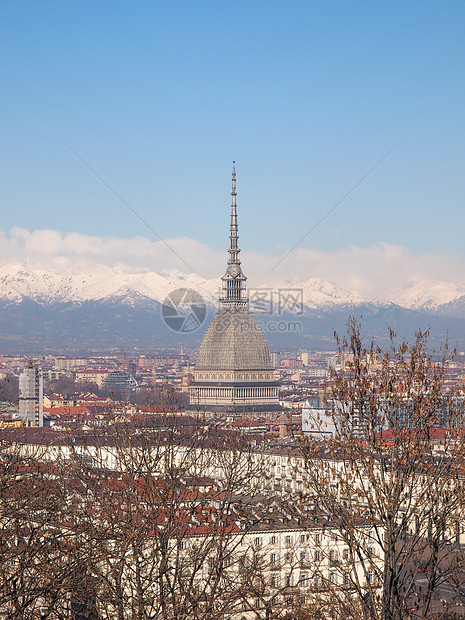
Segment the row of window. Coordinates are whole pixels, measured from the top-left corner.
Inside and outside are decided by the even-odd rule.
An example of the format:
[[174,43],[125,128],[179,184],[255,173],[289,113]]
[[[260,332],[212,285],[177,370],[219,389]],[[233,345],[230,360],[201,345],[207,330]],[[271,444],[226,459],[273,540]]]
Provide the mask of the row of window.
[[[322,573],[309,573],[301,570],[300,575],[293,571],[283,577],[279,572],[270,575],[268,582],[271,588],[288,587],[311,588],[323,588],[327,587],[328,583],[332,585],[342,585],[349,588],[353,583],[349,572],[345,571],[341,575],[337,573],[329,571],[325,577]],[[370,569],[365,573],[365,580],[367,584],[375,585],[374,575],[374,571]],[[215,571],[217,568],[217,562],[215,558],[208,558],[208,566],[210,571]],[[238,563],[239,573],[246,573],[246,563],[242,561]],[[270,556],[270,564],[272,568],[277,562],[277,554],[273,553]],[[226,569],[232,565],[231,558],[225,559],[223,566]],[[304,563],[306,556],[306,552],[301,552],[301,563]],[[319,559],[319,552],[315,552],[315,559]]]
[[[325,579],[320,573],[311,576],[307,573],[302,573],[298,576],[289,575],[285,576],[283,585],[286,587],[302,587],[300,588],[310,587],[321,588],[328,582],[333,585],[341,584],[347,587],[352,583],[349,571],[342,574],[342,580],[337,573],[330,572]],[[269,582],[270,587],[275,588],[279,588],[281,585],[280,577],[277,575],[271,575]],[[367,574],[367,582],[373,582],[373,574],[370,570]]]
[[[310,540],[310,534],[299,534],[294,541],[292,535],[285,535],[284,541],[286,546],[291,546],[293,542],[297,542],[304,543]],[[255,537],[254,542],[254,546],[257,547],[261,546],[263,542],[263,537]],[[272,546],[278,544],[278,538],[276,535],[272,535],[269,541]],[[316,544],[320,544],[320,535],[321,534],[317,533],[312,537]]]
[[191,391],[198,397],[227,398],[248,398],[259,397],[263,398],[268,397],[277,397],[277,387],[210,387],[198,387],[200,388],[195,388]]
[[[320,550],[314,550],[313,557],[315,562],[321,562],[324,560],[325,554]],[[301,551],[299,555],[299,561],[303,563],[307,562],[310,558],[310,552],[305,551]],[[329,555],[329,561],[334,563],[338,561],[338,552],[335,550],[330,550]],[[278,558],[278,554],[274,553],[270,553],[270,565],[276,565]],[[344,561],[347,561],[349,558],[349,550],[344,548],[342,555]],[[292,559],[291,552],[285,553],[283,558],[285,562],[290,562]]]
[[[289,587],[310,588],[324,588],[328,583],[332,585],[342,585],[348,588],[353,583],[349,572],[345,572],[341,575],[334,572],[327,573],[326,578],[322,573],[310,574],[302,571],[299,575],[295,574],[286,574],[282,580],[280,574],[272,574],[269,578],[268,583],[271,588]],[[366,582],[374,585],[374,572],[370,569],[366,574]],[[215,562],[210,560],[209,565],[210,570],[215,570]],[[245,572],[245,568],[242,563],[239,567],[241,572]]]
[[[318,549],[313,552],[313,558],[315,562],[322,562],[327,555],[320,549]],[[339,551],[336,549],[330,549],[328,557],[330,562],[337,562],[339,559]],[[306,562],[309,558],[309,552],[305,551],[300,551],[300,562]],[[344,561],[348,561],[350,556],[348,547],[342,550],[342,558]],[[367,547],[367,557],[371,558],[375,557],[375,551],[374,547]],[[270,554],[270,564],[272,565],[276,564],[278,555],[274,552]],[[254,545],[256,548],[261,547],[263,540],[261,537],[255,537],[254,541]],[[285,535],[285,545],[289,548],[292,544],[292,535]],[[304,543],[309,540],[310,536],[307,534],[300,534],[300,543]],[[321,536],[318,532],[313,536],[315,544],[320,544]],[[277,545],[277,535],[270,536],[270,545]],[[287,562],[291,561],[291,553],[287,552],[284,556],[284,561]],[[337,535],[333,535],[332,540],[337,542]]]
[[[299,535],[296,535],[294,540],[292,535],[285,535],[284,542],[286,546],[290,546],[294,543],[300,543],[302,544],[310,540],[311,538],[310,534],[303,533]],[[321,544],[321,534],[317,532],[313,534],[312,538],[315,544],[317,545]],[[263,537],[256,536],[254,540],[254,547],[260,547],[263,543]],[[278,538],[276,535],[272,535],[269,540],[269,542],[272,546],[278,544]],[[339,542],[339,537],[337,533],[333,532],[330,536],[331,541],[335,542]],[[371,556],[375,549],[370,547],[369,549]]]
[[[297,595],[293,595],[287,594],[284,599],[289,607],[294,605],[305,606],[307,599],[305,595],[301,594]],[[253,606],[257,609],[262,609],[262,601],[257,597],[253,602]],[[244,601],[242,605],[243,610],[248,610],[250,607],[250,603]],[[347,583],[344,575],[344,585],[349,585],[349,578],[347,574]],[[331,618],[334,616],[330,615],[329,617]],[[330,582],[332,583],[330,578]]]
[[273,379],[273,376],[269,373],[264,374],[250,373],[234,375],[228,373],[224,374],[208,373],[198,373],[196,380],[201,380],[262,380],[264,379],[269,380]]

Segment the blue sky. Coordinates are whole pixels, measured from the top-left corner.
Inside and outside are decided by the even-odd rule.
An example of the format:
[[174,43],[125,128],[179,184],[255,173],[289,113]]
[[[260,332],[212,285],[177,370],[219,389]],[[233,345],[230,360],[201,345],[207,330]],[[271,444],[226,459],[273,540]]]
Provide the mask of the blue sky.
[[0,96],[2,229],[7,236],[16,227],[34,231],[41,229],[126,239],[155,236],[64,146],[66,141],[165,239],[190,238],[217,251],[226,249],[231,163],[237,161],[240,244],[243,249],[278,256],[294,245],[363,175],[398,142],[399,146],[306,240],[303,247],[337,254],[351,247],[368,248],[381,243],[403,247],[415,256],[427,252],[464,258],[465,178],[465,5],[462,1],[342,2],[254,1],[124,2],[27,2],[13,0],[2,3],[0,29],[2,87]]

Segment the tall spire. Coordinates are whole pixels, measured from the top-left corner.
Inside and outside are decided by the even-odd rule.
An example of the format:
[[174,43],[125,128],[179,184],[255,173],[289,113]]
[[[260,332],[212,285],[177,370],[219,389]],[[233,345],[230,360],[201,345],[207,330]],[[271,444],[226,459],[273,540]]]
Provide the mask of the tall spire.
[[238,239],[237,213],[236,196],[237,196],[236,189],[236,180],[235,163],[233,160],[232,181],[232,189],[231,194],[232,198],[231,207],[230,236],[230,245],[229,254],[230,252],[229,264],[240,264],[239,256]]
[[245,292],[245,284],[246,278],[243,273],[241,267],[241,262],[239,257],[240,251],[238,244],[238,226],[237,222],[236,187],[236,180],[235,161],[233,161],[232,178],[232,189],[231,193],[232,199],[231,205],[230,228],[230,239],[229,256],[227,269],[225,274],[222,278],[222,292],[221,303],[227,305],[242,306],[247,303]]

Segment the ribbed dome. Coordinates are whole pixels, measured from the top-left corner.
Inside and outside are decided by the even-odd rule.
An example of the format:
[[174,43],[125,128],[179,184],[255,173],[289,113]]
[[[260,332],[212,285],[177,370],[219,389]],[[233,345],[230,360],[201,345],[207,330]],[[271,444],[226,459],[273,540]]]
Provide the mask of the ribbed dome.
[[273,368],[270,351],[264,335],[255,319],[245,306],[229,306],[221,308],[207,330],[201,344],[195,370],[272,370]]

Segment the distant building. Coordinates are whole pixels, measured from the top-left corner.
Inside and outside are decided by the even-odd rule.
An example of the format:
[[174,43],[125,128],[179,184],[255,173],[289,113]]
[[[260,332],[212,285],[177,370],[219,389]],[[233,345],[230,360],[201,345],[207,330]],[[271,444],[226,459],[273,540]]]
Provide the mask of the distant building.
[[289,358],[287,359],[283,359],[281,363],[282,367],[287,368],[299,368],[303,367],[303,362],[299,359]]
[[302,409],[302,431],[304,434],[313,436],[321,439],[330,437],[334,435],[336,431],[333,419],[332,419],[324,405],[319,398],[308,399],[307,401]]
[[120,391],[126,394],[130,394],[134,393],[137,387],[137,382],[132,375],[129,374],[122,371],[115,371],[108,374],[104,384],[105,388],[110,389],[116,391]]
[[41,370],[30,360],[27,365],[20,374],[19,379],[19,414],[22,420],[25,420],[28,426],[43,426],[43,380]]
[[272,364],[275,369],[278,367],[278,361],[279,363],[278,357],[278,353],[276,352],[271,352],[271,356]]
[[243,273],[239,256],[236,202],[236,175],[233,167],[232,180],[232,203],[231,208],[229,257],[226,272],[222,278],[222,292],[219,311],[207,330],[200,347],[195,368],[195,377],[190,388],[190,404],[205,409],[220,412],[272,411],[279,409],[278,394],[278,384],[274,379],[274,368],[271,354],[265,337],[256,320],[249,311],[245,288],[246,277]]
[[92,383],[96,384],[99,388],[103,388],[110,373],[106,370],[94,369],[84,369],[76,372],[75,376],[77,384],[86,383]]
[[306,372],[306,373],[308,377],[325,378],[327,377],[329,373],[327,369],[326,368],[316,367],[309,367]]

